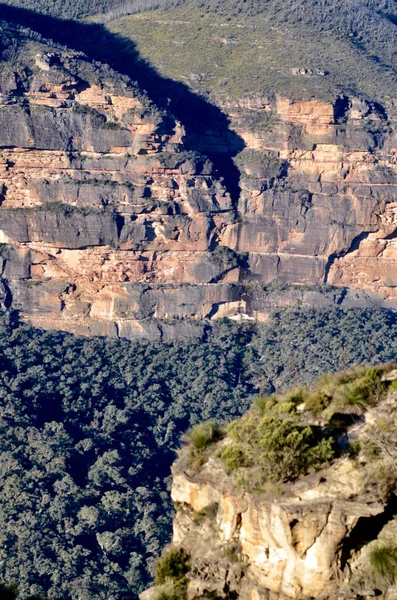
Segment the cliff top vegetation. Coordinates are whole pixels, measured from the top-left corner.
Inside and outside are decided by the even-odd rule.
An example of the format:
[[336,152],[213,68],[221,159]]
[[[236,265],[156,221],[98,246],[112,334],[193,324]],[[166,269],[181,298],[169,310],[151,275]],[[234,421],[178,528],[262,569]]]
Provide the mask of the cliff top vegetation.
[[339,457],[348,457],[357,461],[357,466],[363,466],[369,485],[375,487],[379,496],[386,497],[397,481],[397,439],[396,435],[397,411],[397,366],[393,364],[377,366],[357,366],[337,374],[325,374],[310,386],[296,387],[285,393],[259,397],[245,415],[222,428],[208,422],[197,425],[186,436],[189,446],[189,459],[191,468],[198,469],[212,456],[219,456],[227,473],[232,475],[237,485],[251,492],[275,491],[281,484],[295,481],[298,477],[320,469]]
[[185,83],[197,93],[208,95],[217,102],[226,103],[249,97],[273,97],[277,93],[292,99],[318,98],[331,101],[341,94],[363,95],[379,102],[391,103],[397,83],[396,69],[397,63],[397,31],[393,15],[379,12],[369,8],[368,3],[361,3],[359,8],[352,3],[333,2],[329,3],[292,2],[234,3],[242,9],[228,12],[228,3],[202,5],[193,3],[182,3],[176,7],[128,16],[106,23],[110,30],[133,41],[141,55],[163,75]]

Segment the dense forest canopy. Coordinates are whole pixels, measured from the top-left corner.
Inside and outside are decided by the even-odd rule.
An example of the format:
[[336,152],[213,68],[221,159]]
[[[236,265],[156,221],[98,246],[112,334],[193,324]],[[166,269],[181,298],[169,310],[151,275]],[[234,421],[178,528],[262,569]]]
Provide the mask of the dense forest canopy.
[[153,560],[170,537],[172,513],[168,490],[170,467],[184,431],[199,421],[211,419],[217,422],[226,422],[245,412],[255,394],[288,387],[292,382],[311,383],[321,371],[338,370],[354,363],[392,361],[397,357],[397,316],[389,311],[334,310],[287,310],[278,312],[262,327],[244,326],[221,322],[208,329],[205,339],[168,343],[131,342],[80,338],[61,333],[45,332],[26,326],[2,325],[0,333],[0,550],[0,578],[6,585],[19,581],[20,599],[26,599],[30,595],[46,595],[62,600],[122,599],[133,598],[150,582]]
[[[307,18],[315,18],[311,9],[322,10],[329,19],[337,20],[339,17],[338,13],[350,14],[353,18],[353,13],[358,11],[361,15],[376,13],[381,17],[393,19],[397,14],[396,4],[391,0],[328,0],[321,0],[317,2],[310,0],[289,0],[285,1],[277,0],[6,0],[7,4],[55,16],[70,18],[86,15],[93,15],[103,13],[116,8],[128,13],[150,10],[156,8],[166,9],[184,5],[198,8],[203,11],[220,13],[226,16],[232,16],[238,14],[257,14],[282,12],[284,17],[288,14],[293,18],[306,12],[311,13]],[[328,26],[326,21],[323,26]]]

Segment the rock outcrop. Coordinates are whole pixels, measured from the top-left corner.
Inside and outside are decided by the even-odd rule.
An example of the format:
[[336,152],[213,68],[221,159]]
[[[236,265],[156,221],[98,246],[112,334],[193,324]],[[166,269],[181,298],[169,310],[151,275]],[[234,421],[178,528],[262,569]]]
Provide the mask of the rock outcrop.
[[394,199],[396,184],[395,147],[397,138],[384,113],[367,103],[360,113],[356,108],[357,100],[344,98],[332,104],[314,100],[294,103],[279,98],[275,106],[264,105],[259,113],[267,129],[261,133],[239,130],[246,142],[246,148],[239,156],[242,173],[239,212],[242,222],[225,228],[222,241],[239,251],[248,251],[249,277],[266,282],[277,279],[290,283],[323,283],[372,290],[393,304],[397,298],[394,277],[396,263],[396,209]]
[[[397,138],[384,112],[378,107],[353,98],[336,99],[334,104],[316,101],[294,102],[282,98],[240,108],[234,116],[234,129],[247,146],[235,159],[241,174],[239,200],[229,193],[226,182],[205,155],[186,149],[184,125],[156,107],[134,83],[103,65],[89,62],[84,55],[47,42],[31,32],[13,30],[3,22],[4,60],[0,75],[0,190],[1,295],[3,308],[17,310],[23,319],[42,327],[54,327],[78,333],[158,338],[165,334],[158,319],[266,318],[270,311],[303,299],[354,306],[397,306],[396,249],[397,214],[395,201]],[[197,148],[215,157],[232,151],[227,142],[220,144],[204,124]],[[291,290],[281,298],[279,292],[262,286],[275,283],[311,286],[312,290]],[[20,49],[15,67],[10,58],[11,38],[17,38]],[[243,125],[252,114],[262,123],[260,130]],[[203,330],[197,325],[183,325],[186,335]],[[324,283],[335,286],[334,291],[313,291]]]
[[[214,449],[193,454],[192,447],[183,447],[173,467],[172,497],[176,510],[173,527],[172,547],[183,551],[189,562],[187,598],[231,598],[252,599],[353,598],[384,594],[388,598],[394,598],[393,576],[387,579],[385,567],[371,561],[370,554],[375,547],[392,547],[391,553],[396,556],[396,522],[394,516],[397,509],[395,455],[396,387],[393,383],[386,398],[363,414],[357,406],[336,404],[328,410],[327,420],[337,410],[326,426],[323,417],[317,417],[317,424],[329,429],[333,418],[335,442],[345,448],[350,444],[357,451],[354,459],[344,451],[327,466],[314,473],[289,478],[276,484],[267,481],[262,487],[252,490],[239,482],[237,474],[250,467],[241,459],[240,470],[228,474],[221,458],[223,449],[231,446],[229,437],[217,442]],[[246,436],[255,435],[249,428],[248,420],[242,426]],[[393,370],[382,378],[396,380],[397,371]],[[141,595],[143,599],[162,588],[152,588]],[[289,409],[280,397],[280,414]],[[363,386],[362,371],[357,382],[348,385]],[[264,432],[266,415],[256,431]],[[259,423],[261,416],[257,410],[253,420]],[[276,464],[269,464],[269,470],[275,472]],[[370,393],[381,394],[378,386]],[[377,579],[377,569],[384,578]],[[302,403],[297,412],[305,410]],[[377,400],[370,396],[369,404]]]
[[[358,471],[349,463],[344,461],[330,472],[325,472],[292,485],[286,494],[272,500],[257,494],[242,493],[225,473],[219,459],[214,459],[203,467],[200,473],[194,476],[180,458],[173,468],[172,497],[178,509],[174,524],[173,544],[184,549],[192,558],[189,576],[188,599],[216,592],[218,597],[225,597],[234,592],[234,597],[249,598],[322,598],[337,597],[336,588],[342,587],[349,575],[343,573],[341,558],[344,543],[361,519],[369,519],[384,512],[382,504],[358,497],[363,488]],[[199,518],[212,506],[216,515]]]

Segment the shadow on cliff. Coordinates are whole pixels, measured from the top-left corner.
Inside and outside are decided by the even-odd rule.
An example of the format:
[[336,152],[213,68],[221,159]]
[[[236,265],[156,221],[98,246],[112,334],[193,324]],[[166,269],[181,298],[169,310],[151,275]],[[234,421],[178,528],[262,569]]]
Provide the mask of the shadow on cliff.
[[106,63],[118,72],[127,75],[146,91],[151,100],[161,108],[166,109],[184,125],[186,132],[185,147],[189,150],[198,150],[209,157],[213,162],[219,176],[223,177],[227,189],[236,204],[239,194],[239,172],[233,161],[233,157],[244,148],[244,141],[230,129],[228,118],[219,108],[194,93],[185,84],[160,76],[148,62],[141,58],[133,42],[125,37],[109,32],[103,25],[94,23],[84,23],[45,16],[25,9],[17,8],[0,3],[0,18],[13,24],[34,30],[42,36],[62,45],[85,53],[89,59]]

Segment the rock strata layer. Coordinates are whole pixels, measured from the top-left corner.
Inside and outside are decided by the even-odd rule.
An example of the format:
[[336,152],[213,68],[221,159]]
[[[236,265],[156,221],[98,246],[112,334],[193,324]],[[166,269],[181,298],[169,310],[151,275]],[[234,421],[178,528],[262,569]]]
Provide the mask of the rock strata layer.
[[[235,159],[241,174],[239,199],[232,198],[223,179],[205,155],[186,149],[184,125],[158,109],[132,81],[97,63],[90,63],[84,55],[40,41],[23,40],[23,59],[30,69],[5,62],[0,74],[0,238],[3,307],[18,310],[22,318],[38,326],[60,328],[77,333],[158,338],[164,334],[156,319],[266,318],[270,311],[308,293],[291,290],[282,301],[278,292],[264,291],[263,286],[277,282],[318,287],[325,283],[358,292],[334,291],[333,296],[348,305],[397,307],[396,251],[397,207],[393,194],[397,183],[397,137],[382,109],[352,98],[330,104],[317,101],[294,102],[284,99],[238,110],[232,123],[247,147]],[[205,146],[213,156],[231,151],[228,144],[207,148],[212,135],[202,123]],[[249,112],[266,125],[265,130],[244,127]],[[3,23],[4,40],[14,31]],[[184,324],[185,332],[189,336],[196,326]],[[317,294],[328,303],[332,293]]]

